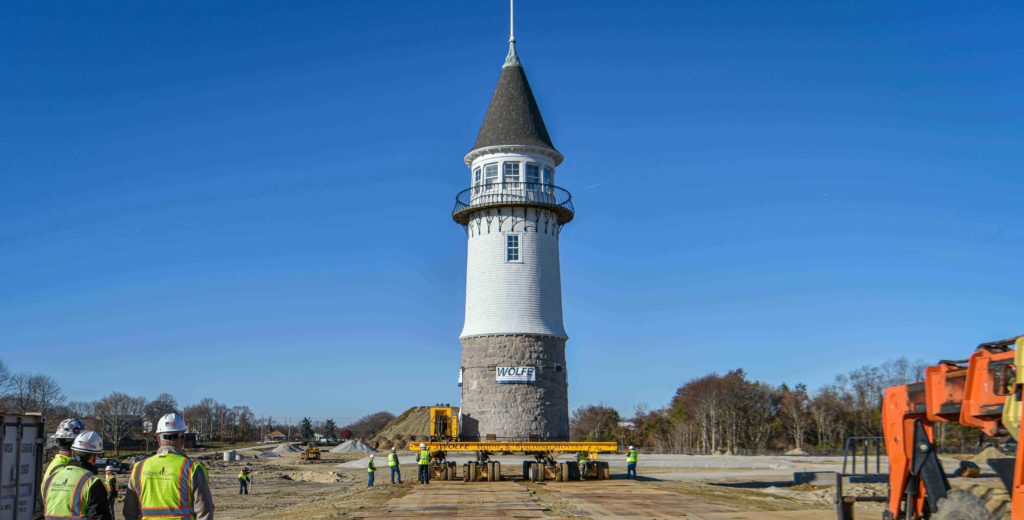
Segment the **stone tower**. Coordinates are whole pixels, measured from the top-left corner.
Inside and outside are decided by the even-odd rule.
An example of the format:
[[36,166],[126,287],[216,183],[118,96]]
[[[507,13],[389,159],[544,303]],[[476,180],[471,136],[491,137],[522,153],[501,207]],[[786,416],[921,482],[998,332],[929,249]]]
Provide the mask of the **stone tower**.
[[554,185],[555,171],[564,158],[554,147],[516,51],[515,38],[510,34],[509,51],[477,139],[464,161],[470,170],[471,187],[457,194],[453,219],[466,228],[468,240],[465,324],[461,334],[462,438],[469,440],[568,440],[569,430],[565,345],[568,338],[563,326],[559,258],[559,235],[564,225],[574,218],[571,194]]

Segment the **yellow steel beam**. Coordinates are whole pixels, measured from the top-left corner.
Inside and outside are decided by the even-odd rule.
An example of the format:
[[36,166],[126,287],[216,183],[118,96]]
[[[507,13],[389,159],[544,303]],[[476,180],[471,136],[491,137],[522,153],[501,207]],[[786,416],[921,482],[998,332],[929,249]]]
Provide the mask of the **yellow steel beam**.
[[460,441],[416,442],[411,441],[408,448],[413,451],[420,451],[420,444],[425,444],[429,451],[464,452],[474,452],[478,451],[497,452],[584,452],[592,453],[615,452],[619,449],[616,442],[464,442]]

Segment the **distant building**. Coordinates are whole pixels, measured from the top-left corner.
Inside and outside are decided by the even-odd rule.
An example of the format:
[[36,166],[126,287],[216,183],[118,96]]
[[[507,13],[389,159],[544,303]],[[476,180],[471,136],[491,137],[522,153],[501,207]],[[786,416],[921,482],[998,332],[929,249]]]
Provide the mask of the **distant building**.
[[278,431],[274,431],[264,436],[264,442],[282,442],[286,440],[286,435],[282,432]]

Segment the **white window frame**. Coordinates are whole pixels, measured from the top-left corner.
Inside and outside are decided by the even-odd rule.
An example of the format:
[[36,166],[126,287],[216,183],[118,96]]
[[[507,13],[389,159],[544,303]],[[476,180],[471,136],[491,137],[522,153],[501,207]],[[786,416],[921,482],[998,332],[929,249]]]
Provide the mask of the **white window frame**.
[[[523,263],[523,257],[522,252],[523,244],[522,235],[518,233],[509,233],[505,235],[504,254],[506,263]],[[515,244],[514,249],[515,255],[515,259],[511,259],[510,257],[514,247],[510,244],[510,240],[513,236],[515,239]]]
[[554,184],[553,180],[554,176],[554,169],[545,165],[542,170],[541,182],[546,192],[552,193]]
[[[518,183],[522,182],[522,170],[520,162],[510,161],[508,162],[504,162],[502,166],[502,183]],[[505,188],[513,188],[516,186],[509,186],[506,184]]]
[[[526,183],[527,188],[533,190],[537,190],[542,178],[541,176],[542,165],[535,163],[527,163],[526,166],[524,179]],[[531,180],[531,169],[534,170],[534,175]]]
[[[496,189],[494,185],[500,183],[499,163],[490,163],[483,165],[483,183],[486,190]],[[492,167],[494,175],[490,175]]]
[[472,181],[473,193],[479,193],[482,180],[482,167],[478,166],[473,169],[473,179]]

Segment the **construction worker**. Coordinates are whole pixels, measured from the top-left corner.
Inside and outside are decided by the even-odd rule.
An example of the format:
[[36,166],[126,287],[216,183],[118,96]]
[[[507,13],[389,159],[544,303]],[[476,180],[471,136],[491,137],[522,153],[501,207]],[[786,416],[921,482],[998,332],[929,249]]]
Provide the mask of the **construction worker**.
[[627,479],[637,479],[636,468],[638,457],[638,452],[633,445],[630,445],[626,460],[627,464]]
[[[80,419],[74,418],[67,418],[60,422],[52,438],[56,445],[58,450],[53,459],[44,471],[42,479],[44,483],[51,472],[60,467],[62,467],[72,460],[72,455],[71,446],[78,434],[85,430],[84,424]],[[41,484],[40,489],[40,493],[36,495],[36,502],[37,520],[43,520],[42,512],[44,507],[42,499],[42,493],[43,489]]]
[[239,492],[240,495],[244,494],[247,495],[249,494],[249,486],[251,477],[250,474],[251,470],[249,465],[247,463],[239,473],[238,478],[240,487]]
[[72,459],[62,466],[54,468],[43,483],[42,501],[44,505],[42,513],[46,519],[57,518],[62,519],[69,518],[93,520],[112,520],[111,508],[108,502],[106,489],[102,481],[96,476],[97,470],[95,464],[98,456],[103,453],[103,439],[95,432],[86,430],[81,432],[74,440],[71,447]]
[[111,518],[115,518],[114,510],[118,495],[117,482],[113,466],[107,465],[105,468],[105,479],[104,483],[107,490],[107,499],[111,509]]
[[393,446],[388,456],[388,461],[390,472],[391,483],[395,485],[395,478],[397,474],[398,480],[398,484],[402,483],[399,465],[399,461],[395,446],[394,448]]
[[374,482],[375,472],[374,454],[370,454],[367,468],[368,472],[368,487],[372,487]]
[[[183,451],[185,435],[188,429],[184,420],[178,413],[171,413],[162,417],[157,424],[157,438],[159,446],[156,454],[134,464],[130,474],[123,511],[126,520],[166,519],[170,517],[182,520],[214,520],[214,506],[206,469],[202,464],[187,457]],[[175,478],[166,478],[173,474]]]
[[430,454],[425,444],[421,443],[420,446],[420,450],[418,458],[418,468],[419,484],[429,484],[429,466],[431,458]]
[[580,450],[577,454],[576,460],[580,477],[580,480],[585,480],[586,474],[586,466],[588,459],[588,457],[586,453]]

